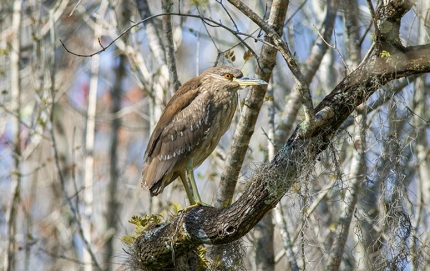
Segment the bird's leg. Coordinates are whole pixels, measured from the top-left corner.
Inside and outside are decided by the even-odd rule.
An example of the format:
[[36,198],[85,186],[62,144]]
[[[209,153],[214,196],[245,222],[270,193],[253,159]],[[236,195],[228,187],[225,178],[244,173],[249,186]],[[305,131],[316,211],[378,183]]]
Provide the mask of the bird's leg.
[[196,204],[203,205],[198,191],[197,186],[195,182],[193,170],[193,165],[192,158],[190,158],[187,165],[187,174],[188,180],[190,183],[193,195],[193,199],[195,203]]
[[190,203],[190,205],[194,205],[196,204],[195,200],[193,196],[193,193],[190,188],[188,184],[188,182],[184,173],[181,173],[180,176],[180,178],[186,191],[186,193]]

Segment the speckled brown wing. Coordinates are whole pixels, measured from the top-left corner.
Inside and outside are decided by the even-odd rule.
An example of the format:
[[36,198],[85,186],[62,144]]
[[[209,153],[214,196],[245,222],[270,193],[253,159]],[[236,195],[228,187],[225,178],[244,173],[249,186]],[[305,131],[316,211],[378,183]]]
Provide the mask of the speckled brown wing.
[[150,138],[144,160],[144,164],[142,172],[142,185],[150,189],[152,195],[156,195],[162,192],[165,186],[175,179],[178,173],[175,170],[175,166],[187,164],[188,155],[192,152],[193,148],[199,144],[210,128],[209,118],[205,118],[206,114],[211,114],[214,109],[211,99],[207,97],[211,93],[199,89],[199,81],[197,79],[188,82],[181,87],[169,102],[153,133]]

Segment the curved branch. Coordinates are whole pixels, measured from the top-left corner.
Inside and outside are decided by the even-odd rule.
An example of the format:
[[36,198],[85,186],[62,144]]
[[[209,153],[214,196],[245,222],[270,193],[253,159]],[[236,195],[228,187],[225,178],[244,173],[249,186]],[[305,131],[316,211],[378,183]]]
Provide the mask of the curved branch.
[[75,56],[82,57],[91,57],[95,55],[99,54],[107,50],[111,46],[118,40],[120,39],[125,35],[132,29],[148,21],[158,17],[167,16],[165,15],[187,17],[199,19],[204,23],[213,27],[218,27],[222,28],[226,30],[236,37],[240,41],[241,41],[248,50],[253,53],[256,58],[257,63],[259,63],[259,58],[258,60],[257,55],[254,51],[245,41],[241,36],[250,37],[256,41],[262,42],[271,46],[275,46],[267,42],[262,39],[255,37],[246,33],[236,31],[224,25],[220,22],[215,21],[209,18],[191,14],[173,13],[159,13],[161,14],[152,15],[138,22],[131,25],[114,39],[109,43],[106,46],[100,45],[102,49],[101,49],[89,54],[76,53],[69,49],[60,38],[59,40],[65,50],[69,53]]

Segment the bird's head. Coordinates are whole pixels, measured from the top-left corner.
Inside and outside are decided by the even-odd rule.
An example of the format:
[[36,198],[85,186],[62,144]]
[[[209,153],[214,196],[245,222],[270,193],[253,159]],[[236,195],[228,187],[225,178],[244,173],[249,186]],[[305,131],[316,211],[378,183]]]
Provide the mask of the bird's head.
[[253,78],[247,77],[243,77],[242,72],[238,69],[227,66],[222,66],[218,67],[214,67],[207,70],[199,76],[202,78],[202,79],[218,89],[223,89],[223,87],[231,91],[235,91],[242,87],[261,85],[267,84],[268,83],[260,79]]

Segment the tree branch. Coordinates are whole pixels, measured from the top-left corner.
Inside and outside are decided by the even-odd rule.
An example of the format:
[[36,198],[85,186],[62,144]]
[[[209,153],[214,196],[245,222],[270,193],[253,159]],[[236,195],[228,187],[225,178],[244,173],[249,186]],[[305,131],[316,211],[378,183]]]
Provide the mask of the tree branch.
[[[180,84],[177,73],[175,53],[174,47],[174,43],[172,30],[171,15],[164,15],[162,20],[163,32],[163,37],[162,39],[165,51],[166,63],[168,67],[169,73],[169,81],[171,96],[179,88],[181,84]],[[170,13],[172,10],[173,1],[169,0],[163,0],[162,5],[163,13]]]
[[[311,54],[306,61],[306,69],[304,73],[305,80],[310,84],[318,69],[329,47],[325,41],[330,42],[334,27],[337,11],[339,4],[339,0],[332,0],[328,2],[326,16],[320,27],[322,34],[322,38],[316,41],[311,50]],[[275,144],[277,145],[285,141],[290,134],[294,124],[302,102],[301,95],[296,87],[292,92],[289,99],[285,105],[285,109],[282,115],[283,116],[276,130]]]

